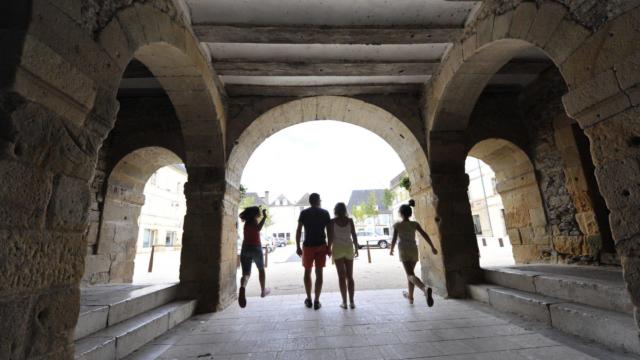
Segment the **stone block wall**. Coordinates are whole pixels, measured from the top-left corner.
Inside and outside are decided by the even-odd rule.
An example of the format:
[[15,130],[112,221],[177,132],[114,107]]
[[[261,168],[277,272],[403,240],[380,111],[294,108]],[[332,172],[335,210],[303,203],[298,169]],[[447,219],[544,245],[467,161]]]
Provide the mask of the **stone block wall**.
[[114,126],[99,152],[94,177],[91,186],[92,193],[88,227],[85,236],[87,244],[87,254],[85,260],[85,269],[82,281],[83,285],[130,282],[132,279],[138,229],[137,219],[144,201],[143,190],[148,177],[160,167],[177,163],[184,163],[184,146],[180,132],[180,124],[169,98],[165,95],[151,98],[119,98],[121,106]]

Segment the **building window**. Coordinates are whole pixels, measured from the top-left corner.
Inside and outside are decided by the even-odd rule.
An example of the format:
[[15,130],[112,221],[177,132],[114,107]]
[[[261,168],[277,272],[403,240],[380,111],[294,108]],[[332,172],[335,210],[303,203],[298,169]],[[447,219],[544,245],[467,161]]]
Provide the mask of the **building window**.
[[475,232],[476,235],[481,235],[482,233],[482,228],[479,215],[473,215],[473,220]]
[[286,239],[287,241],[290,240],[291,236],[291,233],[286,233]]
[[385,235],[389,235],[389,229],[388,227],[384,227],[383,230],[383,234]]
[[504,247],[504,243],[502,238],[498,238],[499,245],[500,247]]
[[487,245],[486,238],[482,238],[482,243],[483,247],[486,247]]
[[157,230],[153,229],[146,229],[144,230],[143,243],[143,248],[148,248],[155,244],[156,243],[157,235]]
[[165,241],[165,245],[168,246],[173,246],[175,243],[177,237],[177,233],[174,231],[168,231],[166,232]]

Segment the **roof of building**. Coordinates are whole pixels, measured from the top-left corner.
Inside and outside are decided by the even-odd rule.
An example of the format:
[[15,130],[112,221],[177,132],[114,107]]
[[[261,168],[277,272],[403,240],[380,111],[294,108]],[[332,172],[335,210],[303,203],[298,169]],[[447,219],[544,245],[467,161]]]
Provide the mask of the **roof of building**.
[[296,203],[297,206],[307,206],[309,205],[309,201],[308,201],[310,194],[311,193],[305,193]]
[[267,206],[267,204],[264,197],[260,197],[256,192],[248,192],[243,196],[246,198],[252,198],[253,200],[253,205],[256,206]]
[[385,189],[368,189],[364,190],[353,190],[350,197],[347,207],[350,210],[355,206],[363,204],[366,204],[369,200],[372,193],[374,194],[379,213],[391,213],[391,211],[383,202]]
[[[281,194],[277,197],[272,201],[271,201],[269,206],[294,206],[295,204],[290,201],[284,194]],[[285,205],[279,205],[280,201],[280,200],[284,200]]]

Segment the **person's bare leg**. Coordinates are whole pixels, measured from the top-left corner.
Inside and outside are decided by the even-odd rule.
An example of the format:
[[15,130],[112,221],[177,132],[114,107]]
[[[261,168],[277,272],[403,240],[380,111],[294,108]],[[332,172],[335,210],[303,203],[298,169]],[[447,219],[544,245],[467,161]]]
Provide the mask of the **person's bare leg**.
[[315,272],[316,276],[315,285],[315,297],[314,301],[318,303],[320,296],[322,290],[323,282],[323,268],[321,267],[316,267]]
[[350,304],[352,304],[352,308],[354,305],[354,298],[355,286],[353,276],[353,260],[348,260],[344,259],[346,274],[346,278]]
[[304,282],[305,290],[307,295],[307,299],[311,300],[311,290],[312,284],[311,273],[312,269],[310,268],[305,268],[304,277]]
[[265,297],[270,294],[271,290],[265,286],[266,280],[266,273],[264,269],[259,269],[259,280],[261,288],[261,297]]
[[417,262],[407,261],[408,262],[403,262],[403,265],[409,282],[410,282],[424,292],[425,291],[426,291],[424,283],[416,276],[415,275],[414,270],[416,263]]
[[335,260],[335,266],[337,271],[338,277],[339,287],[342,299],[342,307],[346,309],[347,297],[347,285],[346,280],[347,282],[345,271],[345,259]]
[[240,286],[238,294],[238,299],[240,307],[244,308],[246,305],[246,289],[245,289],[250,277],[250,273],[244,273],[243,271],[243,274],[240,280]]
[[258,269],[259,273],[259,281],[261,289],[261,292],[264,292],[265,288],[265,270],[263,269]]

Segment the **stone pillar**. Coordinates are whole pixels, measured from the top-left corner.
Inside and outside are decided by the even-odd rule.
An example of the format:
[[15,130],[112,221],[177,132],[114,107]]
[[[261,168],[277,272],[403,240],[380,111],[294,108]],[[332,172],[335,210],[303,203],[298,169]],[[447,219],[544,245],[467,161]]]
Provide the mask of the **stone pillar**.
[[0,358],[71,358],[73,354],[73,335],[80,304],[79,283],[83,273],[85,248],[84,236],[90,200],[89,182],[94,171],[96,150],[86,144],[101,142],[101,136],[87,137],[69,132],[68,120],[42,105],[27,99],[16,92],[8,91],[0,94],[0,123],[4,127],[0,142],[0,253]]
[[433,194],[432,204],[435,209],[437,227],[440,239],[441,253],[448,297],[463,298],[467,295],[466,284],[475,283],[482,281],[482,275],[479,264],[479,251],[475,234],[469,201],[467,193],[469,182],[468,175],[463,172],[431,174]]
[[229,303],[230,299],[229,289],[235,289],[235,255],[229,260],[229,254],[224,253],[226,243],[222,241],[222,227],[225,210],[225,187],[224,171],[218,168],[188,167],[189,180],[185,185],[185,193],[187,205],[187,212],[184,223],[182,246],[180,274],[180,296],[183,298],[198,299],[197,312],[209,312],[221,309]]
[[595,167],[595,173],[601,193],[605,199],[607,207],[610,212],[609,219],[617,253],[620,257],[624,276],[632,301],[636,308],[635,313],[636,322],[640,324],[640,314],[638,310],[640,306],[640,206],[640,138],[640,107],[628,107],[627,109],[605,120],[592,124],[582,121],[581,125],[590,139],[592,157]]

